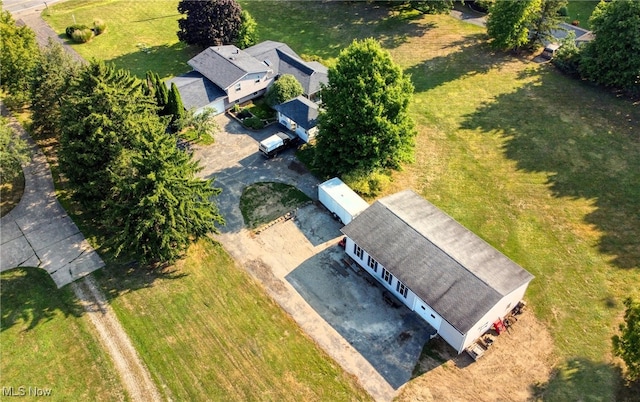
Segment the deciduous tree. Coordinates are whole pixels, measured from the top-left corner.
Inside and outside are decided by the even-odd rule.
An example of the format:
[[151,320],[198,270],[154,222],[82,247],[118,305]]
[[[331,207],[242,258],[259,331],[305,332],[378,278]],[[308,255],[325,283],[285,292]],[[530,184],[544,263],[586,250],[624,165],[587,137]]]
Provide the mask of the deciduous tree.
[[631,298],[627,298],[624,303],[626,309],[624,317],[624,323],[619,325],[620,335],[613,336],[613,347],[615,355],[621,357],[626,365],[628,377],[632,382],[640,378],[640,303],[634,302]]
[[568,0],[542,0],[540,9],[533,22],[532,30],[532,34],[529,41],[531,45],[542,43],[544,41],[554,41],[555,39],[552,35],[552,31],[558,29],[559,25],[563,20],[559,13],[560,9],[564,7],[568,4]]
[[265,101],[272,107],[297,97],[298,96],[303,94],[303,87],[293,75],[289,74],[284,74],[275,82],[269,87],[265,96]]
[[178,12],[186,16],[178,20],[179,30],[177,33],[179,40],[188,44],[203,47],[226,45],[235,43],[238,38],[239,33],[242,26],[242,9],[236,0],[181,0],[178,5]]
[[17,26],[9,11],[0,11],[0,87],[9,94],[4,102],[10,106],[19,107],[28,102],[30,93],[31,82],[39,57],[39,49],[35,39],[35,34],[28,26]]
[[606,86],[610,86],[624,89],[636,94],[640,94],[640,2],[635,0],[616,0],[609,2],[600,2],[590,18],[590,25],[595,36],[594,40],[586,44],[582,52],[580,67],[582,75],[586,78]]
[[325,110],[319,117],[319,130],[315,152],[315,165],[323,173],[329,175],[341,174],[353,171],[368,172],[383,168],[399,168],[401,163],[412,160],[415,135],[414,124],[407,111],[413,90],[409,77],[405,75],[400,67],[393,62],[389,53],[381,48],[380,44],[372,38],[360,41],[355,41],[340,53],[336,65],[328,70],[328,85],[322,90],[322,97]]
[[491,44],[494,48],[506,51],[516,49],[528,43],[529,39],[530,28],[541,9],[541,0],[522,0],[514,1],[500,0],[491,6],[486,26],[488,35],[492,38]]
[[249,13],[248,11],[242,9],[241,18],[241,26],[238,34],[238,38],[235,44],[238,48],[243,49],[255,45],[257,42],[258,37],[257,32],[257,23]]

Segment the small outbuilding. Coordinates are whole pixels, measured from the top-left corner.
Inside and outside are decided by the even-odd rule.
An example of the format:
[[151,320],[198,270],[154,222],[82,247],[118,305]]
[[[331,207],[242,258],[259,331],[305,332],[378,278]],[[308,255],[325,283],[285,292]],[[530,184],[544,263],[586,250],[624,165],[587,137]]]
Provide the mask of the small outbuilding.
[[439,209],[412,191],[408,190],[378,200],[342,229],[346,237],[345,252],[365,270],[408,307],[429,323],[443,339],[460,353],[491,328],[494,322],[509,315],[522,299],[529,284],[533,278],[531,274]]
[[314,102],[301,95],[296,98],[275,106],[278,116],[279,123],[295,133],[306,143],[310,142],[315,136],[317,132],[317,120],[319,112],[318,105]]
[[336,177],[323,182],[318,187],[318,197],[320,202],[331,212],[334,217],[344,224],[348,224],[350,222],[363,211],[369,207],[369,204],[356,193],[346,184]]

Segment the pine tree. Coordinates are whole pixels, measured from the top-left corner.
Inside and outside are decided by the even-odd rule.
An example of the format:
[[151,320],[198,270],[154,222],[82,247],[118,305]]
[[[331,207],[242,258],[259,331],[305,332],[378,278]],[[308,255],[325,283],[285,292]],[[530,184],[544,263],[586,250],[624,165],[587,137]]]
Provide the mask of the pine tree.
[[151,113],[156,114],[156,106],[154,100],[144,94],[141,81],[130,75],[129,71],[117,70],[112,66],[95,61],[81,69],[77,79],[73,81],[61,109],[61,131],[60,166],[75,191],[75,197],[90,211],[101,210],[113,187],[113,182],[110,172],[115,169],[114,161],[120,157],[124,149],[131,149],[133,141],[142,128],[138,121]]
[[382,49],[379,43],[372,38],[361,41],[355,41],[340,53],[335,67],[329,69],[327,87],[323,89],[322,96],[325,112],[319,116],[319,130],[315,152],[315,165],[323,173],[329,175],[341,174],[357,171],[367,174],[378,169],[399,168],[402,162],[412,161],[415,135],[414,123],[408,114],[408,107],[413,91],[413,87],[409,79],[398,65],[393,62],[388,52]]
[[185,118],[186,113],[181,97],[180,93],[175,83],[171,83],[171,88],[169,93],[169,97],[167,105],[167,110],[171,116],[171,124],[173,129],[177,131],[181,129],[181,125]]
[[52,137],[59,138],[62,125],[60,123],[63,101],[72,80],[77,74],[79,70],[79,65],[64,49],[61,44],[49,39],[48,45],[42,49],[39,62],[34,73],[31,92],[32,130],[38,135],[45,137]]

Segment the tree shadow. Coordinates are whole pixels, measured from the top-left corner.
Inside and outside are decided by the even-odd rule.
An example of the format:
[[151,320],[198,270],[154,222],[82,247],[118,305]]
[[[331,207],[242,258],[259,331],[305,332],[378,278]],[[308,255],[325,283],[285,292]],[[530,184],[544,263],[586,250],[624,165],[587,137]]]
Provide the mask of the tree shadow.
[[518,170],[547,174],[547,183],[554,197],[592,200],[595,209],[584,217],[584,221],[602,232],[598,245],[600,252],[612,256],[614,265],[621,268],[638,268],[640,264],[640,157],[640,140],[637,129],[640,119],[640,109],[615,98],[610,94],[583,84],[566,86],[566,78],[551,70],[544,70],[539,73],[539,78],[513,92],[501,95],[466,116],[460,128],[501,133],[505,139],[504,154],[510,159],[516,161]]
[[483,33],[469,35],[459,41],[451,42],[441,48],[445,52],[449,49],[455,49],[454,51],[443,56],[439,56],[428,59],[408,68],[406,72],[411,75],[416,92],[424,92],[458,79],[486,73],[493,68],[498,68],[505,63],[512,60],[511,56],[493,51],[487,44]]
[[552,372],[547,383],[531,385],[530,389],[536,400],[586,400],[596,400],[637,401],[638,397],[639,384],[628,384],[623,378],[621,368],[616,365],[599,362],[594,362],[584,357],[576,357],[566,361]]
[[2,306],[0,331],[4,331],[22,323],[27,327],[23,331],[30,331],[40,324],[48,321],[61,314],[65,317],[73,316],[77,317],[83,314],[83,308],[69,287],[58,289],[48,273],[43,269],[31,267],[21,267],[2,272],[0,282],[2,290],[0,294],[0,305]]

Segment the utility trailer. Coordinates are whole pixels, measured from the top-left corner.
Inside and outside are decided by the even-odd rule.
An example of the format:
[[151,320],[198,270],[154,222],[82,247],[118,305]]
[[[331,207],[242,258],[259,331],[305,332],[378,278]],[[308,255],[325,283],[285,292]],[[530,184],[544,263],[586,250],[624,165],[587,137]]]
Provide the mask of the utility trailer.
[[331,212],[333,216],[343,224],[347,224],[370,205],[354,192],[354,191],[337,177],[329,180],[323,183],[318,186],[318,197],[320,202]]

